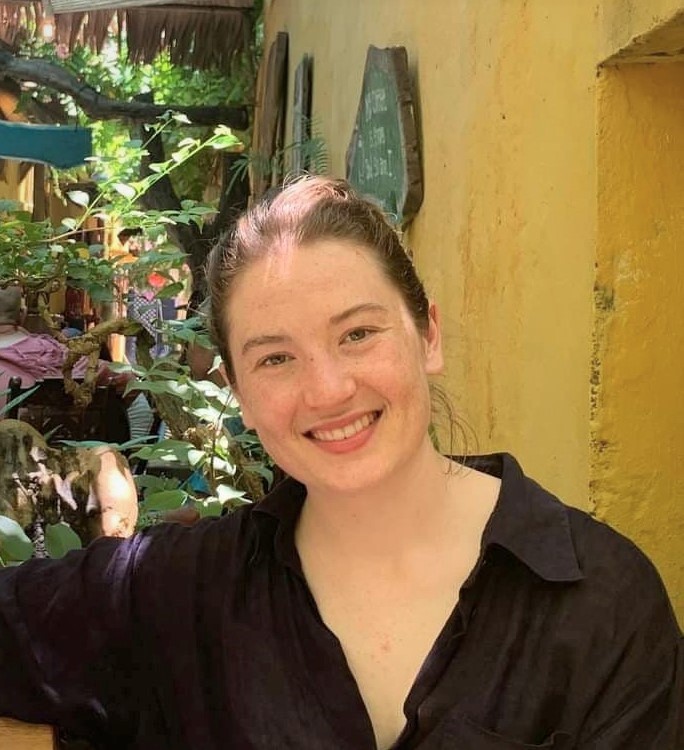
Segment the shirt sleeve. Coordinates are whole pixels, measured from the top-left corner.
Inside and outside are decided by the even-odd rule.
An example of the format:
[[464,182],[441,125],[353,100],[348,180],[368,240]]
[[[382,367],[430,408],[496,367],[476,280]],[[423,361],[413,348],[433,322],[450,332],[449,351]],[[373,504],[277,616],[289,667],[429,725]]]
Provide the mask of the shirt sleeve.
[[[639,574],[630,583],[636,599],[624,596],[617,608],[613,625],[615,656],[612,669],[584,725],[585,729],[577,750],[684,750],[684,642],[662,582],[651,564],[646,562]],[[583,667],[591,671],[591,663]]]
[[131,680],[132,662],[131,581],[137,554],[146,537],[137,536],[127,540],[104,538],[93,543],[86,550],[73,552],[61,560],[34,560],[0,571],[0,714],[31,722],[53,724],[84,738],[105,734],[119,743],[134,733],[136,722],[134,688]]

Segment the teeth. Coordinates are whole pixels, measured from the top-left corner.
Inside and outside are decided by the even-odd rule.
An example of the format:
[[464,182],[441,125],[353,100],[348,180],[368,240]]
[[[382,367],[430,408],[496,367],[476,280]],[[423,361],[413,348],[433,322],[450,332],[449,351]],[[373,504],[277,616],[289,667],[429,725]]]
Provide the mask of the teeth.
[[342,428],[331,430],[312,431],[312,436],[316,439],[322,441],[338,441],[350,438],[352,437],[375,421],[376,417],[375,413],[366,414],[354,422]]

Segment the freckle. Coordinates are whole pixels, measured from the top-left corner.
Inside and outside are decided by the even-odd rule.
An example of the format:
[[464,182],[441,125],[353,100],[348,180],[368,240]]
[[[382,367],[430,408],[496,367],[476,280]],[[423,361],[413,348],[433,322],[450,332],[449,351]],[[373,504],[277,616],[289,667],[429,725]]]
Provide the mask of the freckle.
[[388,638],[384,638],[380,644],[380,650],[384,653],[388,653],[391,651],[391,647],[390,642]]

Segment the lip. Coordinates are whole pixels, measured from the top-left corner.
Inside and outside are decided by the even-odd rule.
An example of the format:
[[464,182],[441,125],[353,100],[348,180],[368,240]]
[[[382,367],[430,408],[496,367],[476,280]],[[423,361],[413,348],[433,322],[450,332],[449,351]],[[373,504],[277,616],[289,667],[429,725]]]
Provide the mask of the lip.
[[381,412],[380,410],[366,410],[350,414],[338,419],[316,424],[309,428],[305,433],[307,436],[315,431],[319,432],[324,431],[332,431],[336,429],[342,429],[352,424],[366,415],[374,415],[379,416]]
[[353,423],[367,414],[374,414],[375,418],[370,424],[351,437],[339,440],[319,440],[313,437],[311,430],[307,431],[306,436],[315,446],[328,453],[335,454],[341,454],[353,452],[364,446],[371,438],[383,414],[381,410],[370,412],[366,411],[337,420],[316,426],[315,431],[331,431],[335,429],[341,429]]

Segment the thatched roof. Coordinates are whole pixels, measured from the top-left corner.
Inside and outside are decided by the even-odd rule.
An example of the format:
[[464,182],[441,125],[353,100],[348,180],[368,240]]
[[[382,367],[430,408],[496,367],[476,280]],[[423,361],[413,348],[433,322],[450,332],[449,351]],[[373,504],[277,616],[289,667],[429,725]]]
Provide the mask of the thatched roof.
[[164,0],[54,0],[49,3],[29,2],[22,0],[0,0],[0,39],[11,45],[16,44],[29,28],[39,26],[49,5],[54,13],[55,25],[55,43],[68,45],[69,49],[76,44],[85,44],[100,50],[111,27],[125,34],[129,55],[134,62],[150,62],[161,50],[169,49],[173,63],[189,65],[196,68],[227,67],[236,52],[242,51],[251,42],[254,0],[184,0],[176,2]]

